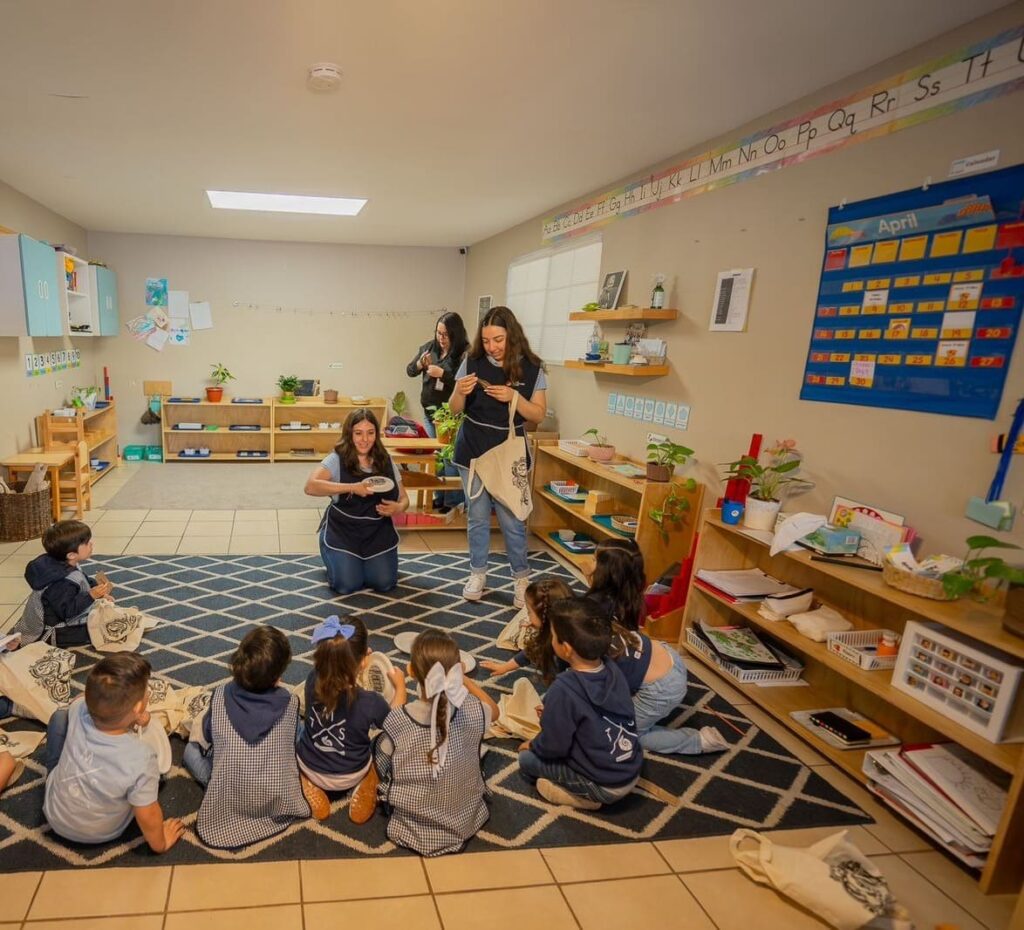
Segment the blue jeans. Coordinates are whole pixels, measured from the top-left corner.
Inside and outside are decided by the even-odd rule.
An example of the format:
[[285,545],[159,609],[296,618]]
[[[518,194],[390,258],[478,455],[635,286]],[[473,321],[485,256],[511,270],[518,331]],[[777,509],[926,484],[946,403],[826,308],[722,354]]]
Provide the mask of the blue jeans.
[[[204,750],[198,743],[189,741],[183,753],[182,762],[186,769],[201,786],[207,787],[212,776],[214,756],[214,750],[212,745]],[[304,729],[304,725],[301,717],[299,717],[296,730],[296,743],[298,743]]]
[[609,804],[619,800],[631,791],[635,782],[614,789],[601,786],[577,772],[564,763],[543,760],[530,750],[524,750],[519,753],[518,759],[521,773],[532,782],[542,778],[554,782],[571,793],[602,804]]
[[320,544],[320,552],[327,573],[329,586],[341,595],[354,593],[368,587],[377,592],[384,593],[396,587],[398,579],[398,553],[397,548],[365,560],[330,548],[325,545],[321,533]]
[[486,572],[489,551],[491,510],[496,512],[500,529],[504,538],[509,562],[513,578],[523,578],[529,575],[527,556],[527,523],[518,519],[500,502],[491,498],[478,476],[474,476],[474,490],[479,489],[479,494],[475,499],[471,499],[471,490],[468,486],[469,469],[459,465],[457,469],[462,480],[467,502],[468,538],[471,572]]
[[57,709],[51,716],[47,726],[45,753],[45,765],[48,773],[52,771],[58,764],[66,739],[68,727],[68,711],[64,709]]
[[424,418],[423,425],[425,430],[430,438],[436,438],[436,428],[429,412],[425,410],[424,413]]
[[[703,752],[698,731],[692,728],[673,729],[655,725],[681,704],[687,691],[687,672],[682,659],[678,653],[669,649],[673,663],[672,668],[659,680],[642,685],[633,698],[637,730],[641,745],[647,750],[664,754],[699,754]],[[651,648],[658,649],[667,648],[662,644],[654,641]]]
[[0,696],[0,719],[1,719],[11,716],[13,712],[13,701],[9,698]]

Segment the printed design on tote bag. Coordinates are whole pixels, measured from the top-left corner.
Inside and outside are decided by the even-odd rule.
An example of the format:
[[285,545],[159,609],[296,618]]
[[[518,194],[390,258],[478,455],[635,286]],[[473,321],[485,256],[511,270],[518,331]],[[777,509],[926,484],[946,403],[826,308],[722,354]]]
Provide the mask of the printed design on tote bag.
[[194,720],[203,714],[209,706],[212,696],[212,691],[206,690],[196,695],[187,703],[186,710],[186,718]]
[[527,506],[530,502],[529,489],[529,469],[525,455],[515,460],[512,466],[512,481],[514,485],[520,493],[522,506]]
[[171,684],[165,679],[151,677],[149,680],[149,702],[150,706],[155,707],[165,704],[168,700],[169,693],[171,690]]
[[15,741],[10,736],[4,732],[0,730],[0,751],[9,751],[15,745]]
[[75,663],[75,656],[68,651],[52,646],[48,651],[29,667],[29,675],[45,690],[52,701],[61,704],[69,703],[71,696],[71,673]]
[[136,631],[142,622],[141,614],[133,611],[110,619],[105,622],[103,628],[104,637],[107,643],[124,643],[132,633]]
[[854,860],[847,859],[830,863],[830,877],[841,884],[849,895],[873,913],[883,915],[891,913],[895,903],[893,897],[883,876],[872,874],[866,870],[862,864]]

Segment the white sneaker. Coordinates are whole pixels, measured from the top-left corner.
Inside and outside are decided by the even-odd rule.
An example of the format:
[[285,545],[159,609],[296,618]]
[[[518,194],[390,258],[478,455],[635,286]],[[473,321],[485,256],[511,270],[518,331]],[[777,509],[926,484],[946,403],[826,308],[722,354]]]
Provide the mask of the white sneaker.
[[530,583],[528,576],[515,579],[514,586],[514,592],[513,605],[518,609],[525,607],[525,592]]
[[705,726],[699,730],[701,749],[704,753],[727,751],[731,747],[715,727],[709,726]]
[[486,573],[472,571],[470,576],[463,589],[463,596],[466,600],[476,601],[481,599],[485,589],[486,577]]
[[584,810],[598,810],[602,807],[601,803],[572,793],[550,780],[542,778],[537,780],[536,785],[537,790],[541,797],[553,804],[567,806]]

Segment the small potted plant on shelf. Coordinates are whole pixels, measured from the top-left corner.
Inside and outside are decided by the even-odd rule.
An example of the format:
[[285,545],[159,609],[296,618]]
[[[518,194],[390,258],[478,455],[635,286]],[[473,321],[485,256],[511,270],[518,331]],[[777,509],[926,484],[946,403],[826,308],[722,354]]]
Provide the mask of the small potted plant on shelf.
[[206,392],[207,400],[211,402],[220,402],[223,397],[225,383],[230,380],[234,380],[235,376],[221,363],[216,363],[211,366],[211,379],[216,386],[205,388]]
[[280,403],[288,405],[296,403],[295,392],[300,383],[300,379],[296,376],[281,375],[277,380],[277,385],[281,392]]
[[668,544],[670,531],[681,529],[691,508],[690,501],[685,495],[696,490],[696,482],[692,477],[681,483],[673,482],[665,499],[660,507],[651,507],[648,512],[649,519],[657,526],[663,541]]
[[391,406],[393,414],[398,417],[403,417],[408,405],[407,397],[404,391],[399,391],[391,398]]
[[1024,585],[1024,569],[1008,565],[999,557],[981,555],[987,549],[1007,549],[1020,550],[1020,546],[983,535],[967,537],[967,552],[960,567],[942,575],[942,586],[947,598],[954,599],[973,593],[985,600],[1006,584],[1011,589],[1007,596],[1007,613],[1018,608],[1019,595],[1014,595],[1011,602],[1010,592],[1017,586]]
[[727,465],[725,479],[736,478],[746,479],[751,483],[744,511],[744,525],[751,529],[773,531],[783,495],[790,490],[810,487],[812,483],[793,474],[801,465],[803,455],[797,450],[795,439],[776,440],[775,445],[762,453],[763,465],[757,458],[747,455]]
[[615,447],[608,442],[607,437],[599,432],[597,428],[591,428],[583,433],[583,437],[594,436],[594,441],[588,445],[587,450],[588,457],[593,461],[603,463],[611,462],[615,454]]
[[456,414],[452,411],[449,403],[445,402],[438,407],[432,417],[438,441],[448,444],[453,443],[459,428],[465,416],[464,412]]
[[663,442],[647,444],[647,480],[659,482],[669,482],[676,466],[684,464],[693,453],[692,449],[674,443],[669,440]]

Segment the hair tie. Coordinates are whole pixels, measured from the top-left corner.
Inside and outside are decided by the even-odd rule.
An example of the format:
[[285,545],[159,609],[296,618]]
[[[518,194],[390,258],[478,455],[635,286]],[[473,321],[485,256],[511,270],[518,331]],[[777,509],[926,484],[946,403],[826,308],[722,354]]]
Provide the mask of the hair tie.
[[[446,672],[440,662],[434,662],[424,681],[425,697],[432,700],[431,709],[431,728],[430,732],[431,746],[436,748],[436,760],[432,764],[432,777],[437,778],[446,761],[448,741],[447,726],[450,722],[453,704],[456,708],[461,707],[468,695],[468,691],[463,682],[463,670],[460,660]],[[446,737],[443,743],[437,745],[437,710],[439,699],[443,693],[448,699],[446,710]]]
[[355,634],[355,626],[351,624],[341,624],[337,615],[332,615],[313,629],[311,636],[312,643],[316,644],[323,640],[330,639],[340,636],[347,641]]

